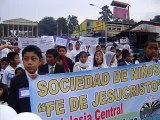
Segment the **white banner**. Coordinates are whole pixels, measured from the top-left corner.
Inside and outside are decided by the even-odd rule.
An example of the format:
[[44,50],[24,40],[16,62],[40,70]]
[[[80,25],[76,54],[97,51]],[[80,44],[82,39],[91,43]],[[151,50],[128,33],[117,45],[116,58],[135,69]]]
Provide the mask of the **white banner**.
[[82,37],[81,35],[80,39],[81,43],[82,41],[84,45],[85,44],[87,46],[94,45],[98,45],[99,40],[97,39],[99,38],[87,37]]
[[44,38],[18,38],[18,45],[21,50],[23,50],[26,46],[30,45],[34,45],[40,48],[42,52],[47,52],[45,51],[51,48],[54,48],[54,40],[52,39],[49,38],[51,37],[46,37]]
[[160,79],[159,81],[160,73],[160,63],[150,62],[151,63],[146,63],[110,68],[102,69],[98,69],[90,71],[85,71],[70,73],[58,74],[42,75],[37,77],[36,80],[29,80],[30,90],[30,96],[31,106],[32,112],[40,116],[44,120],[159,120],[160,116]]
[[39,44],[40,49],[44,52],[45,52],[49,49],[54,48],[55,45],[54,40],[55,39],[51,39],[50,35],[49,37],[45,37],[40,39]]
[[68,41],[69,40],[64,38],[58,37],[56,37],[56,45],[65,46],[67,46]]

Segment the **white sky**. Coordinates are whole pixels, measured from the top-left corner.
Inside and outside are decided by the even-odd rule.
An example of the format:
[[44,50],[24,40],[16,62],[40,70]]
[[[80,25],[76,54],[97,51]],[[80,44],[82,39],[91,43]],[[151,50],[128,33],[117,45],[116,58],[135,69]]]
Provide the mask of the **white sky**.
[[[55,18],[56,19],[59,17],[67,17],[70,13],[70,15],[74,15],[78,17],[79,23],[86,19],[96,19],[100,16],[99,13],[102,10],[97,7],[95,7],[88,5],[91,3],[96,5],[100,7],[102,7],[107,4],[109,6],[112,12],[113,7],[110,6],[112,0],[0,0],[0,13],[1,21],[11,19],[22,18],[34,21],[38,21],[42,19],[43,17],[50,16]],[[118,0],[120,1],[128,3],[131,5],[130,12],[130,18],[131,18],[138,22],[138,21],[143,20],[148,20],[152,19],[155,15],[160,15],[160,0]]]

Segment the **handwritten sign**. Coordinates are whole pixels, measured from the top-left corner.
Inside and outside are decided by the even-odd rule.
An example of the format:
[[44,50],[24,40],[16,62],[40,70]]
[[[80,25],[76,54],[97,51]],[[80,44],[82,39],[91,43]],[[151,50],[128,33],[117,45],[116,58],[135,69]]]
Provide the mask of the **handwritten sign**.
[[34,45],[40,48],[42,52],[46,52],[46,50],[47,50],[54,47],[54,40],[49,37],[45,37],[43,38],[19,38],[18,41],[18,45],[21,50],[22,51],[26,46],[30,45]]
[[87,46],[94,45],[98,45],[98,41],[99,43],[98,38],[88,37],[82,37],[81,35],[80,40],[81,42]]
[[61,37],[56,37],[56,45],[65,46],[67,46],[68,41],[69,40]]

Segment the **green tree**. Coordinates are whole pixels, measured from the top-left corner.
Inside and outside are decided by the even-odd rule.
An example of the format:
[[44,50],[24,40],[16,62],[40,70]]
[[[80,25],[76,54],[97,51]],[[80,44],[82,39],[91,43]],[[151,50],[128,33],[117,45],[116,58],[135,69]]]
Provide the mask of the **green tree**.
[[57,31],[56,24],[56,20],[52,17],[46,17],[41,20],[40,21],[38,24],[39,32],[39,34],[40,36],[45,35],[51,36],[56,35],[56,29]]
[[126,19],[122,20],[123,25],[124,24],[128,24],[133,25],[137,23],[132,19],[128,20],[129,19]]
[[62,17],[61,17],[56,20],[56,21],[58,29],[57,33],[58,31],[58,35],[62,35],[65,34],[66,35],[68,33],[67,22],[66,18]]
[[78,21],[77,16],[72,15],[72,16],[69,15],[67,19],[68,33],[68,34],[72,34],[73,32],[73,30],[75,26],[79,26],[79,22]]
[[106,5],[102,7],[102,11],[98,13],[101,15],[101,16],[97,19],[102,20],[106,22],[112,21],[111,20],[113,15],[108,6]]
[[152,22],[160,22],[160,15],[156,15],[153,19],[149,20]]

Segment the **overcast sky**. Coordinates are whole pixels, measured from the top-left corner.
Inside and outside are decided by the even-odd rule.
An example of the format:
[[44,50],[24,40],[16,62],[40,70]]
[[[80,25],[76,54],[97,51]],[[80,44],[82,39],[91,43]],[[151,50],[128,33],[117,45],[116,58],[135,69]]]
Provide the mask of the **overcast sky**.
[[[99,17],[99,13],[101,9],[97,7],[90,6],[90,3],[94,4],[100,7],[102,7],[107,4],[109,6],[110,6],[111,11],[114,9],[110,5],[112,1],[113,0],[0,0],[0,13],[1,21],[11,19],[22,18],[34,21],[38,21],[42,19],[43,17],[48,16],[54,17],[56,19],[59,17],[66,17],[70,14],[71,15],[75,15],[78,17],[79,23],[86,19],[96,19]],[[152,19],[155,15],[160,15],[160,0],[118,0],[120,1],[128,3],[131,5],[130,12],[130,17],[138,22],[138,21],[143,20],[148,20]]]

